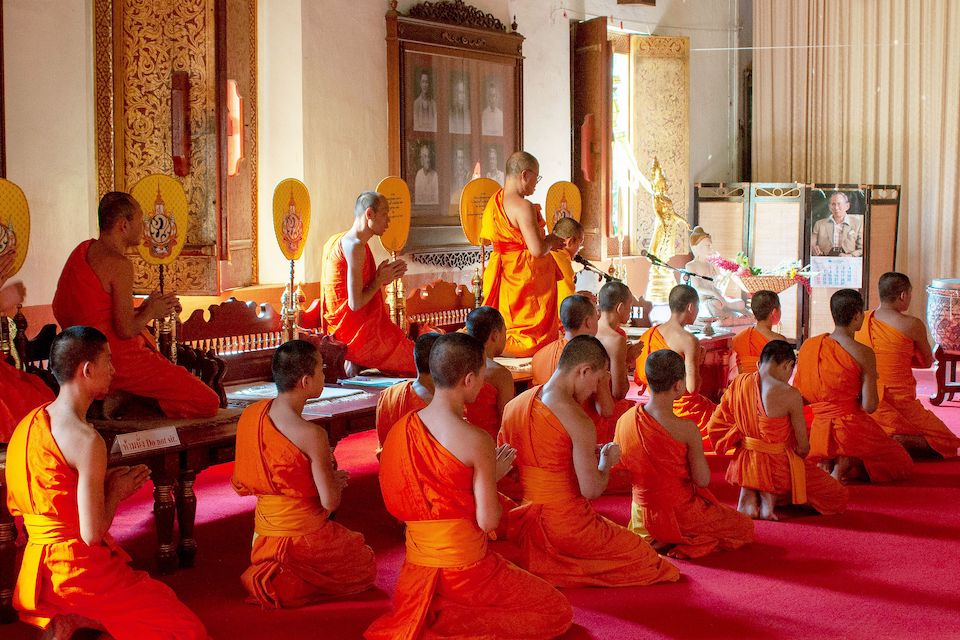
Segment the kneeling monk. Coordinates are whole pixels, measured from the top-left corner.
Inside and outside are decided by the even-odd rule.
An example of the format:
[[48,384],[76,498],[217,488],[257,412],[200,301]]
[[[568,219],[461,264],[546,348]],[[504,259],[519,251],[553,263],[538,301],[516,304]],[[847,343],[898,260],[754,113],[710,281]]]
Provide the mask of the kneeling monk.
[[378,460],[390,429],[406,414],[425,408],[432,399],[434,391],[434,383],[429,370],[429,357],[435,341],[442,334],[436,333],[427,333],[418,336],[414,344],[414,357],[417,374],[415,379],[397,383],[383,390],[378,398],[375,419],[378,442],[376,453]]
[[777,294],[768,290],[759,290],[751,296],[751,310],[757,322],[755,327],[749,327],[737,334],[731,341],[731,348],[736,356],[739,373],[756,373],[757,365],[763,347],[771,340],[787,340],[784,336],[773,331],[773,326],[779,323],[781,318],[781,303]]
[[517,463],[523,488],[523,503],[510,513],[509,537],[520,545],[522,566],[558,586],[635,586],[679,579],[679,570],[656,553],[650,545],[625,528],[599,515],[589,502],[602,494],[610,478],[610,472],[620,459],[620,447],[610,441],[598,449],[595,428],[581,406],[609,376],[609,358],[602,344],[593,336],[576,336],[566,345],[555,372],[545,385],[532,387],[507,405],[499,438],[517,448]]
[[377,266],[368,243],[373,237],[382,235],[389,226],[389,205],[385,197],[378,193],[368,191],[360,194],[355,205],[353,225],[348,231],[333,235],[324,246],[321,285],[323,301],[322,313],[325,332],[347,344],[348,375],[357,375],[361,369],[374,367],[383,371],[410,376],[415,375],[412,343],[398,326],[391,321],[382,290],[384,286],[401,277],[406,272],[406,264],[403,260],[384,261]]
[[494,358],[500,356],[505,348],[506,338],[506,327],[503,317],[497,309],[487,306],[482,306],[471,311],[466,320],[466,333],[480,341],[484,348],[485,365],[482,371],[484,383],[476,399],[465,406],[465,418],[472,424],[479,427],[496,439],[501,425],[501,420],[504,407],[515,396],[515,386],[511,372],[504,366],[496,362]]
[[709,490],[710,470],[703,452],[702,438],[694,422],[677,418],[673,411],[673,402],[685,392],[685,368],[683,358],[669,349],[656,351],[647,358],[645,366],[651,398],[648,404],[632,408],[617,422],[616,441],[622,449],[621,463],[631,472],[633,480],[633,497],[630,529],[673,557],[698,558],[717,550],[736,549],[753,540],[754,528],[750,518],[720,503]]
[[305,605],[327,597],[353,594],[371,587],[377,575],[373,552],[364,542],[363,536],[329,520],[329,515],[338,508],[348,472],[333,469],[333,456],[325,429],[301,418],[306,401],[321,395],[324,385],[323,363],[317,348],[306,341],[292,340],[278,347],[272,360],[272,371],[278,394],[276,399],[258,401],[244,410],[237,427],[236,460],[232,484],[239,495],[257,495],[251,565],[240,578],[251,597],[265,608],[291,608]]
[[209,417],[215,415],[220,404],[217,394],[183,367],[173,364],[159,353],[146,327],[152,320],[164,317],[180,306],[175,294],[152,294],[135,310],[133,306],[133,264],[123,253],[142,242],[143,218],[140,206],[130,194],[110,191],[101,198],[98,212],[100,235],[98,239],[84,241],[72,252],[63,269],[52,304],[53,312],[60,327],[91,326],[105,334],[110,344],[115,372],[111,389],[155,399],[166,417],[177,418]]
[[108,532],[119,503],[137,491],[150,476],[145,466],[106,468],[108,454],[102,437],[84,420],[91,402],[108,394],[113,370],[107,336],[90,327],[72,327],[62,332],[52,343],[49,364],[61,388],[57,399],[30,412],[20,423],[10,439],[6,460],[7,504],[13,516],[23,515],[28,538],[13,599],[21,620],[48,630],[51,638],[70,638],[74,629],[86,627],[99,628],[118,640],[207,639],[205,628],[198,618],[179,601],[169,587],[128,566],[130,557],[114,543]]
[[430,356],[430,368],[436,388],[432,402],[423,411],[408,414],[389,434],[381,456],[380,481],[386,508],[397,518],[406,522],[406,555],[396,587],[393,611],[374,622],[365,634],[367,638],[388,640],[432,637],[551,638],[564,633],[572,622],[572,608],[565,598],[549,584],[519,568],[487,548],[487,532],[495,530],[502,515],[495,482],[511,468],[515,453],[508,444],[497,448],[487,433],[463,420],[464,404],[475,398],[482,384],[483,348],[472,336],[456,333],[439,337]]

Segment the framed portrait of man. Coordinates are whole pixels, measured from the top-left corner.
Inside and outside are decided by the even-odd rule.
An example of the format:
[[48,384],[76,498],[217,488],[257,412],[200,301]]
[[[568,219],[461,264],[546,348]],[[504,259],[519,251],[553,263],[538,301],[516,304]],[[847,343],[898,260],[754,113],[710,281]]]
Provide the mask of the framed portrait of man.
[[428,66],[414,66],[412,74],[411,83],[415,97],[412,104],[413,120],[413,131],[437,132],[437,108],[434,85],[434,70]]
[[482,176],[493,180],[503,186],[505,178],[505,159],[502,144],[487,144],[484,148],[482,163],[483,168],[482,172]]
[[439,177],[436,165],[435,143],[431,140],[419,139],[411,147],[411,151],[416,154],[410,165],[418,167],[414,179],[413,200],[414,205],[437,205],[439,201]]
[[464,187],[473,177],[473,170],[471,146],[468,140],[454,142],[451,149],[451,176],[450,203],[456,205],[459,211],[460,196]]
[[464,70],[452,69],[449,75],[450,82],[448,118],[448,131],[452,134],[471,134],[470,74]]
[[504,116],[502,106],[502,80],[497,74],[488,74],[483,80],[484,98],[484,106],[481,116],[481,135],[498,137],[503,135],[503,128]]

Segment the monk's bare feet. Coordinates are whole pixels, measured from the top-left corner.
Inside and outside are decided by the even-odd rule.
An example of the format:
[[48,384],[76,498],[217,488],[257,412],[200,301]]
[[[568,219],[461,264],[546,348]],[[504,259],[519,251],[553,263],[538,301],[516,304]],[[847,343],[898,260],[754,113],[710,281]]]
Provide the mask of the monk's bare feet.
[[835,479],[840,482],[844,482],[847,478],[851,467],[851,459],[846,456],[838,456],[831,475]]
[[835,459],[825,459],[818,462],[818,467],[826,473],[832,475],[835,467]]
[[75,614],[62,614],[54,617],[49,624],[43,631],[40,636],[40,640],[69,640],[73,637],[75,633],[82,629],[89,629],[103,632],[107,631],[99,623],[91,619]]
[[737,510],[751,518],[757,518],[760,512],[758,491],[749,489],[741,488]]
[[778,521],[778,518],[775,513],[776,497],[774,494],[767,492],[760,492],[759,499],[760,497],[759,519],[773,521]]
[[345,361],[344,366],[345,373],[347,378],[352,378],[361,374],[362,368],[358,365],[350,361]]

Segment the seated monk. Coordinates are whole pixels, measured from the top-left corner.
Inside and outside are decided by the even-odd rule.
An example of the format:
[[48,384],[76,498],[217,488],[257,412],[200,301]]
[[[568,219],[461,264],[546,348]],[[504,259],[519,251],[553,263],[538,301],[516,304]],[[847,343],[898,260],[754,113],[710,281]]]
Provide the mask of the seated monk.
[[397,584],[392,611],[375,621],[364,634],[369,639],[441,637],[502,638],[553,638],[565,632],[572,623],[572,608],[566,599],[549,584],[514,565],[487,547],[488,532],[495,531],[502,514],[495,483],[511,468],[516,453],[508,444],[497,448],[487,433],[463,420],[464,405],[474,399],[483,383],[484,354],[482,345],[472,336],[452,332],[437,339],[430,357],[430,369],[436,389],[429,407],[406,415],[389,434],[382,453],[379,477],[385,504],[391,514],[406,523],[406,553]]
[[956,456],[960,441],[937,416],[923,406],[916,397],[916,380],[912,373],[912,367],[927,368],[933,364],[933,358],[925,324],[922,320],[907,314],[912,297],[912,286],[907,275],[889,271],[881,276],[878,289],[881,301],[879,308],[866,314],[863,327],[856,333],[856,339],[872,348],[876,355],[878,378],[878,406],[872,417],[886,432],[910,451],[922,455],[936,455],[946,458]]
[[[146,329],[150,321],[163,318],[180,307],[176,295],[152,293],[136,310],[133,306],[134,265],[123,253],[140,243],[143,235],[143,218],[140,206],[130,194],[110,191],[100,201],[98,213],[100,234],[98,239],[84,241],[71,253],[60,276],[52,305],[53,312],[60,327],[91,326],[105,334],[110,344],[115,372],[111,389],[156,400],[164,415],[171,418],[201,418],[215,415],[219,406],[219,397],[215,392],[183,367],[173,364],[158,352],[152,336]],[[105,407],[106,417],[115,417],[114,412]]]
[[799,352],[794,384],[813,410],[809,457],[841,482],[852,476],[863,466],[870,481],[881,482],[905,478],[912,473],[912,460],[904,447],[889,437],[871,415],[878,405],[876,357],[872,349],[856,341],[855,334],[862,326],[864,317],[862,296],[856,290],[840,289],[831,296],[830,307],[835,326],[833,333],[820,335],[805,341]]
[[594,336],[581,335],[571,339],[564,349],[556,370],[544,386],[535,386],[517,397],[507,405],[499,438],[517,448],[516,460],[524,493],[522,504],[511,512],[508,527],[510,539],[518,541],[521,553],[519,564],[555,585],[566,587],[599,586],[638,586],[679,579],[679,570],[656,553],[650,545],[625,528],[599,515],[589,502],[602,494],[608,483],[611,469],[620,461],[620,447],[610,441],[597,449],[595,428],[581,406],[596,391],[599,384],[609,384],[609,358],[603,346]]
[[558,219],[552,228],[552,234],[563,241],[562,245],[551,253],[560,271],[561,277],[557,282],[557,290],[558,312],[559,314],[559,306],[566,297],[576,293],[575,274],[572,263],[582,246],[584,238],[584,233],[582,225],[572,217],[565,216]]
[[735,450],[725,476],[730,484],[741,487],[738,510],[752,518],[776,521],[775,507],[778,502],[797,505],[806,505],[825,515],[842,513],[848,503],[848,489],[805,457],[810,450],[801,394],[789,384],[796,359],[792,346],[785,341],[771,340],[761,351],[758,372],[740,374],[727,389],[708,426],[708,432],[716,450],[720,452]]
[[532,195],[540,178],[538,161],[530,154],[522,151],[511,155],[507,162],[505,184],[489,201],[483,214],[481,237],[493,244],[493,250],[484,272],[483,287],[486,294],[484,304],[498,309],[506,321],[507,331],[505,354],[516,357],[532,356],[540,346],[557,333],[557,281],[560,277],[559,267],[549,252],[560,247],[563,241],[554,235],[544,235],[545,222],[540,214],[540,207],[526,200],[526,196]]
[[768,290],[760,290],[753,294],[751,301],[751,309],[757,321],[755,327],[749,327],[734,336],[731,342],[731,347],[736,356],[739,373],[755,373],[757,369],[757,363],[762,349],[769,341],[776,340],[786,341],[785,337],[773,330],[773,326],[780,322],[781,314],[781,305],[778,295]]
[[645,373],[645,360],[652,352],[667,348],[676,352],[684,358],[686,373],[686,386],[687,392],[674,402],[674,413],[678,418],[692,420],[697,424],[703,438],[705,451],[712,451],[712,447],[706,433],[707,425],[717,405],[698,392],[700,381],[700,366],[703,360],[704,351],[696,337],[683,328],[696,319],[699,309],[698,295],[695,289],[686,284],[679,284],[672,289],[669,295],[670,320],[662,324],[651,327],[641,337],[642,350],[637,359],[634,378],[637,384],[647,385]]
[[17,427],[10,440],[6,458],[7,504],[14,517],[22,514],[28,538],[13,599],[22,621],[48,630],[43,637],[68,638],[79,628],[95,628],[118,640],[206,639],[208,634],[199,619],[178,600],[172,589],[127,565],[131,558],[114,542],[108,533],[119,503],[137,491],[147,480],[150,472],[146,466],[107,468],[108,453],[102,437],[84,420],[92,400],[104,397],[110,389],[113,369],[108,338],[95,328],[77,326],[64,330],[52,343],[49,365],[61,388],[57,399],[30,412]]
[[393,425],[408,413],[419,410],[427,406],[433,397],[434,385],[429,369],[429,356],[435,341],[439,337],[440,333],[427,333],[419,336],[414,344],[414,357],[418,375],[415,379],[395,384],[383,390],[378,398],[375,419],[378,441],[376,454],[379,459],[386,437]]
[[754,540],[754,527],[750,518],[720,503],[708,488],[711,472],[704,455],[702,440],[696,423],[675,417],[672,402],[686,392],[684,358],[667,348],[651,353],[645,364],[651,400],[645,404],[632,408],[618,421],[615,441],[622,449],[621,463],[630,471],[633,481],[632,515],[629,528],[660,551],[677,558],[698,558],[717,550],[734,550]]
[[237,429],[236,458],[232,483],[238,495],[257,495],[250,567],[242,574],[241,580],[252,600],[269,609],[299,607],[333,596],[349,595],[371,588],[376,577],[375,555],[362,536],[328,519],[338,506],[349,474],[335,468],[326,430],[301,418],[306,400],[320,396],[324,386],[322,359],[314,344],[292,339],[276,349],[272,363],[272,374],[278,391],[276,399],[259,401],[246,408],[240,417]]
[[484,383],[476,399],[465,406],[465,418],[472,424],[479,427],[496,439],[500,426],[504,405],[514,398],[515,388],[512,375],[508,369],[493,359],[502,354],[506,341],[506,327],[503,317],[497,309],[487,306],[482,306],[473,310],[466,319],[466,333],[473,336],[484,346],[485,364],[483,371]]
[[323,301],[322,314],[326,332],[347,345],[347,375],[353,377],[364,368],[376,368],[382,371],[407,376],[415,375],[412,342],[396,324],[391,321],[382,288],[400,277],[406,272],[406,263],[401,260],[385,260],[377,266],[368,243],[373,237],[382,235],[389,226],[389,206],[387,200],[379,193],[368,191],[360,194],[355,204],[353,225],[348,231],[333,235],[324,246],[321,285]]

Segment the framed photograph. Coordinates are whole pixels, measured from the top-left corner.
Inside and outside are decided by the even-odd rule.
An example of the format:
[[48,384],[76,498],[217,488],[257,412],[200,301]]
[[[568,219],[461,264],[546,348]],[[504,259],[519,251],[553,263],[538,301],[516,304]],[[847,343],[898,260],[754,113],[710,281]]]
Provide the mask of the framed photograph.
[[470,73],[464,70],[454,69],[449,71],[449,81],[448,132],[452,134],[471,134],[471,128]]
[[499,137],[503,135],[503,112],[501,99],[502,91],[502,82],[498,74],[487,74],[483,81],[484,98],[483,103],[483,110],[481,114],[481,135]]
[[417,168],[413,183],[413,205],[439,205],[439,174],[436,167],[436,155],[434,141],[426,139],[419,139],[409,148],[414,155],[410,164]]
[[469,140],[457,140],[452,143],[450,161],[451,172],[450,205],[456,205],[456,212],[459,217],[459,208],[460,196],[464,187],[473,177],[473,165],[471,161],[473,157]]
[[428,66],[415,66],[413,70],[412,79],[413,89],[416,96],[413,101],[412,109],[413,113],[413,131],[437,132],[437,107],[434,88],[434,76],[433,69]]
[[484,145],[484,151],[481,164],[482,168],[482,176],[494,180],[503,187],[505,177],[505,164],[506,160],[502,144],[495,143]]
[[864,257],[864,235],[866,208],[866,194],[864,190],[834,190],[814,189],[810,192],[811,220],[810,255],[832,257]]

